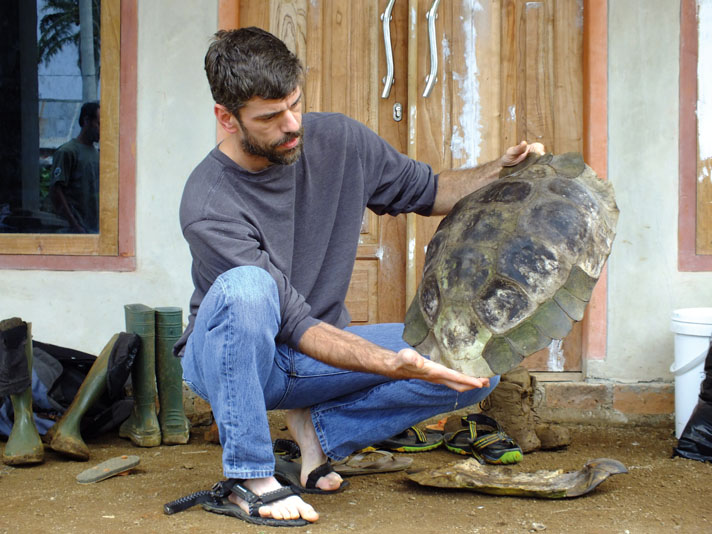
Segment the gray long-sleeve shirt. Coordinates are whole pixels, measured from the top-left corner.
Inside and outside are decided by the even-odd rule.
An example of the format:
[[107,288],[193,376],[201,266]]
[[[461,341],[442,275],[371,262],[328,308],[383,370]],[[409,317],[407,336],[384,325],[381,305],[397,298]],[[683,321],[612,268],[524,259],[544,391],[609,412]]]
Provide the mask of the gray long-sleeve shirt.
[[399,153],[367,127],[338,113],[308,113],[303,116],[304,152],[294,165],[274,165],[255,173],[244,170],[216,147],[196,168],[186,183],[180,208],[180,223],[193,258],[192,275],[195,288],[191,299],[188,328],[173,350],[181,355],[203,297],[220,274],[236,266],[255,265],[268,271],[277,283],[282,323],[276,341],[296,348],[305,330],[321,320],[341,328],[351,321],[344,303],[356,255],[362,219],[366,206],[378,214],[430,213],[437,189],[437,177],[428,165],[414,161]]

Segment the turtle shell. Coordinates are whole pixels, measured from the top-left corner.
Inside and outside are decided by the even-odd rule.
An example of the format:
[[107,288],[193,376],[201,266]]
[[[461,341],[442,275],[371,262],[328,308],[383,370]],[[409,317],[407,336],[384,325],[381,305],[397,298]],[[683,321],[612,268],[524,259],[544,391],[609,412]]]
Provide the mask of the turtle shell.
[[486,377],[506,372],[516,366],[527,356],[566,336],[575,322],[580,320],[611,249],[618,215],[612,184],[598,178],[577,152],[558,155],[530,156],[517,166],[503,169],[499,179],[461,199],[442,221],[427,248],[422,280],[406,315],[403,339],[421,353],[451,368],[472,376]]

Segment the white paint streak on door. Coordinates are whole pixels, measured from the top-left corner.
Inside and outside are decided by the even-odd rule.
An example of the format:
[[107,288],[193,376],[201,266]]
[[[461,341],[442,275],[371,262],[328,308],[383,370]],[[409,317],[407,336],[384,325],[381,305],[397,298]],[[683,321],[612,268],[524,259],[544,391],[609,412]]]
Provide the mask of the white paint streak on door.
[[462,4],[461,14],[465,59],[464,63],[465,73],[452,72],[453,81],[458,84],[459,95],[463,103],[462,112],[459,118],[459,124],[454,125],[451,140],[451,149],[453,158],[463,161],[462,167],[472,167],[478,164],[482,140],[482,114],[479,93],[479,74],[476,53],[476,40],[475,13],[484,11],[478,0],[464,0]]

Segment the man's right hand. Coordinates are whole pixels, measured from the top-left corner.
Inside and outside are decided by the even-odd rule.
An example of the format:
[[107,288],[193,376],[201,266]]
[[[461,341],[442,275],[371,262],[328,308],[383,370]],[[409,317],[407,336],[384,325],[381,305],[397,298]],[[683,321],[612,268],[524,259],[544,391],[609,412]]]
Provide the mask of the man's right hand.
[[527,141],[523,141],[517,145],[512,146],[507,149],[505,153],[500,159],[500,164],[504,167],[513,166],[523,161],[530,152],[540,155],[544,155],[545,151],[545,146],[541,143],[537,142],[529,144]]

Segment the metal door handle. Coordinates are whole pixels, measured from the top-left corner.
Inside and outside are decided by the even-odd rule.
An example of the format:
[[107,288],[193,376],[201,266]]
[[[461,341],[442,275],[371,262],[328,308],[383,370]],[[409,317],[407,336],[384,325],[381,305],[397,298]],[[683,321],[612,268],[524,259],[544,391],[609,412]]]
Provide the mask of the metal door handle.
[[384,88],[381,96],[383,99],[387,99],[394,81],[394,67],[393,52],[391,43],[390,28],[391,14],[396,0],[390,0],[386,8],[384,13],[381,14],[384,42],[386,55],[387,71],[386,77],[383,78]]
[[437,16],[437,11],[439,6],[440,0],[434,0],[430,8],[426,13],[426,18],[428,22],[428,30],[430,49],[430,72],[425,79],[426,85],[422,96],[426,98],[430,95],[437,79],[438,62],[435,23]]

